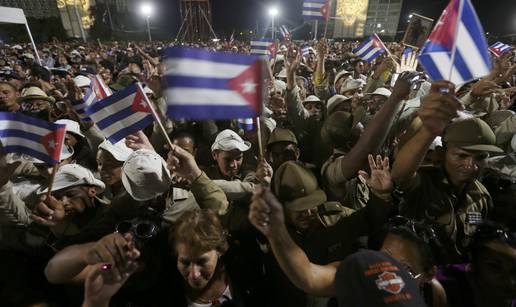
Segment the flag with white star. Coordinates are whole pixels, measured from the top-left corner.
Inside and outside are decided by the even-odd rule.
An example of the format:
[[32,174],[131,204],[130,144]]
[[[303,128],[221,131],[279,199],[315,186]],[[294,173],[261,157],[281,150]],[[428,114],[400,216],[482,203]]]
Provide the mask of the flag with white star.
[[167,100],[169,117],[175,119],[221,119],[250,118],[258,116],[262,109],[262,103],[263,79],[265,75],[263,71],[263,60],[259,56],[214,52],[200,49],[180,48],[173,47],[166,50],[165,64],[167,68],[165,76],[166,89],[165,94]]
[[25,154],[51,165],[57,164],[60,160],[61,152],[65,137],[65,129],[66,125],[62,124],[55,124],[18,113],[4,112],[0,112],[0,139],[4,152],[11,153]]
[[147,104],[147,100],[140,85],[138,84],[133,84],[92,105],[86,109],[86,113],[113,145],[128,135],[144,129],[152,123],[154,119],[151,110]]

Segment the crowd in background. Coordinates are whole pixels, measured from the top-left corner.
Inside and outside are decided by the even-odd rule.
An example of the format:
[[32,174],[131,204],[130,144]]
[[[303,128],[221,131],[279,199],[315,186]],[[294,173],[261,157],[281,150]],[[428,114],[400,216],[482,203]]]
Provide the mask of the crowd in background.
[[[238,120],[172,120],[167,118],[164,79],[167,68],[163,60],[164,50],[172,45],[248,54],[252,51],[249,42],[150,43],[102,42],[79,43],[57,42],[38,44],[41,66],[30,44],[0,45],[0,112],[15,112],[66,125],[66,145],[48,198],[48,180],[53,167],[26,155],[0,153],[0,301],[6,306],[318,306],[516,306],[516,57],[513,50],[493,59],[493,69],[487,77],[460,85],[441,80],[430,80],[418,65],[416,52],[405,53],[403,44],[387,43],[390,52],[370,63],[352,55],[357,42],[322,41],[281,43],[276,56],[268,60],[270,70],[260,130],[243,130]],[[155,105],[173,145],[169,146],[157,122],[113,145],[105,139],[100,130],[75,107],[82,102],[94,75],[99,75],[114,93],[136,82],[144,83],[144,92]]]

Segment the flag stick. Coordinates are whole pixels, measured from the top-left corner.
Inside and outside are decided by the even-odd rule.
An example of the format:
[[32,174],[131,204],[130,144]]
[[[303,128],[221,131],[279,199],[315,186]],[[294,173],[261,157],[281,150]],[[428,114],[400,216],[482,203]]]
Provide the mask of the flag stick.
[[324,34],[324,38],[326,38],[327,34],[328,26],[329,18],[326,18],[325,25]]
[[157,122],[161,132],[165,138],[170,149],[171,151],[174,147],[174,146],[171,141],[162,122],[161,121],[160,117],[157,112],[152,103],[144,92],[140,82],[136,83],[143,95],[146,102],[156,122]]
[[257,134],[259,150],[260,158],[261,159],[264,157],[263,152],[263,148],[261,134],[261,130],[260,117],[256,117],[257,129]]
[[53,187],[55,176],[59,166],[59,162],[55,164],[52,169],[49,180],[47,193],[46,198],[49,199],[50,199],[51,195],[51,192]]
[[318,30],[318,21],[316,18],[315,23],[314,36],[314,40],[317,40]]

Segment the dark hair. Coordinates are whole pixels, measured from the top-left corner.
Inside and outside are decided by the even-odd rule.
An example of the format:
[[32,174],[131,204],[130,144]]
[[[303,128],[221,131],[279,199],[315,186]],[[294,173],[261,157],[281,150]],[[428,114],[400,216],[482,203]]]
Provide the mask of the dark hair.
[[10,87],[16,92],[18,92],[18,90],[15,85],[12,84],[6,81],[0,81],[0,85],[6,85]]
[[500,224],[489,220],[484,220],[477,228],[468,246],[468,250],[471,263],[475,268],[478,265],[479,257],[481,253],[485,248],[488,243],[494,242],[498,242],[507,244],[513,248],[516,248],[516,233],[510,232],[507,228]]
[[169,134],[169,136],[172,142],[174,139],[183,138],[189,138],[192,140],[194,148],[198,147],[197,146],[196,138],[194,134],[190,131],[185,129],[177,129],[179,130],[174,130],[173,132]]
[[47,82],[50,82],[51,78],[51,72],[44,67],[36,64],[30,67],[30,75],[38,78],[43,80]]

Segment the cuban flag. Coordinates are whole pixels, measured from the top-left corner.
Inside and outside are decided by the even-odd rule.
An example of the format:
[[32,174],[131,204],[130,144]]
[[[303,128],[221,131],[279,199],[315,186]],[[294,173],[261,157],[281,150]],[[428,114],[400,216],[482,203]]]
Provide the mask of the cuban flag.
[[515,48],[511,46],[503,43],[501,42],[496,42],[488,48],[490,52],[492,52],[494,55],[498,57],[503,55],[508,52],[514,49]]
[[256,118],[245,118],[243,119],[241,118],[237,120],[237,124],[238,128],[242,129],[245,131],[250,131],[255,129],[256,127]]
[[402,59],[404,56],[405,58],[409,56],[414,50],[414,49],[410,47],[406,47],[403,51],[402,55]]
[[387,49],[381,40],[376,34],[372,34],[371,36],[364,41],[356,48],[352,50],[352,53],[356,55],[367,62],[371,62],[384,53]]
[[256,117],[262,112],[262,100],[263,80],[265,76],[263,72],[263,58],[248,55],[214,52],[200,49],[182,48],[172,48],[167,49],[165,58],[166,72],[165,76],[166,88],[165,93],[168,105],[168,116],[174,119],[227,119]]
[[308,19],[327,20],[329,15],[329,0],[305,0],[303,3],[303,9],[302,14],[304,19]]
[[284,40],[289,40],[290,38],[290,33],[286,26],[285,25],[281,25],[279,29],[282,36]]
[[83,121],[91,121],[85,113],[85,109],[89,106],[111,95],[112,93],[111,89],[106,85],[100,75],[96,75],[91,78],[90,86],[83,99],[71,103],[73,107]]
[[277,52],[277,48],[276,44],[273,40],[264,38],[263,39],[255,40],[251,41],[251,54],[254,55],[266,55],[270,57],[275,57]]
[[152,113],[148,105],[148,100],[139,83],[131,85],[92,105],[85,110],[87,114],[112,144],[116,143],[128,135],[144,129],[154,121]]
[[480,78],[490,73],[491,67],[491,59],[488,51],[488,47],[482,27],[479,21],[473,6],[469,0],[452,0],[443,12],[439,20],[422,49],[419,58],[421,64],[430,77],[434,80],[448,80],[455,84],[462,84],[474,79]]
[[0,112],[0,138],[3,148],[6,153],[16,153],[29,155],[50,165],[58,164],[60,160],[61,151],[65,138],[65,129],[66,125],[62,124],[55,124],[17,113],[5,112]]

